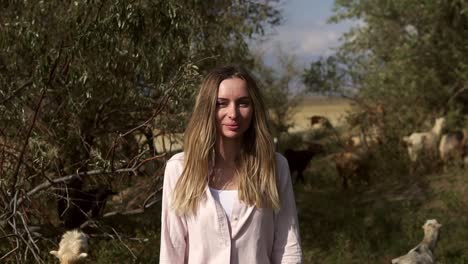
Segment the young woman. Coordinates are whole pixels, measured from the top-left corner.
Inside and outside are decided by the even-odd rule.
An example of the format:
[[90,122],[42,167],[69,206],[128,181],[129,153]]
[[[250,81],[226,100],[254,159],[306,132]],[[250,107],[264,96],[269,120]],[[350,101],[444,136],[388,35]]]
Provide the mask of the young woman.
[[175,154],[167,163],[164,178],[162,205],[160,264],[192,263],[196,264],[245,263],[302,263],[302,255],[300,243],[296,208],[288,165],[284,157],[274,152],[274,146],[267,122],[267,113],[258,88],[254,80],[246,70],[240,67],[228,66],[214,69],[205,77],[197,97],[194,110],[185,133],[184,144],[184,153]]

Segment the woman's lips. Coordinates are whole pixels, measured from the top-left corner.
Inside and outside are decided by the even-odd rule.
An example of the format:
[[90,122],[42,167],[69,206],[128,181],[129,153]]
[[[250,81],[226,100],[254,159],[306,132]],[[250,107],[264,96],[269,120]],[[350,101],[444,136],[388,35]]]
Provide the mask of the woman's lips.
[[238,124],[231,124],[233,125],[229,124],[225,124],[225,127],[229,129],[230,130],[236,130],[240,127],[239,126]]

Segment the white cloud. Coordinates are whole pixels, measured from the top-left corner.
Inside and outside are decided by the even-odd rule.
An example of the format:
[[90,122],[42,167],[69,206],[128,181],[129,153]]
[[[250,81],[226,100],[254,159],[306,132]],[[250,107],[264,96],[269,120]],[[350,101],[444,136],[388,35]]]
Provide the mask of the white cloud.
[[338,33],[331,31],[323,31],[314,30],[307,32],[298,32],[290,38],[293,39],[298,43],[299,52],[305,54],[309,55],[318,56],[322,55],[328,50],[332,47],[337,46],[338,42]]
[[352,26],[358,26],[363,21],[349,20],[343,21],[337,24],[328,24],[327,21],[332,14],[333,0],[323,0],[319,1],[303,0],[290,0],[284,7],[284,11],[285,23],[282,25],[273,29],[275,33],[266,41],[252,45],[257,51],[260,50],[265,55],[265,61],[274,63],[275,53],[275,46],[279,44],[283,50],[294,55],[298,58],[300,63],[309,63],[313,60],[321,56],[325,57],[333,54],[335,48],[340,45],[340,38],[344,32],[347,32]]
[[255,48],[258,50],[262,50],[267,58],[267,61],[272,61],[272,57],[274,57],[275,45],[280,45],[284,50],[293,54],[302,62],[309,63],[311,58],[315,58],[320,56],[324,57],[333,54],[333,48],[336,48],[339,44],[339,39],[343,31],[343,30],[330,28],[325,26],[321,27],[301,28],[287,28],[285,27],[277,30],[277,34],[273,36],[268,40],[262,43]]

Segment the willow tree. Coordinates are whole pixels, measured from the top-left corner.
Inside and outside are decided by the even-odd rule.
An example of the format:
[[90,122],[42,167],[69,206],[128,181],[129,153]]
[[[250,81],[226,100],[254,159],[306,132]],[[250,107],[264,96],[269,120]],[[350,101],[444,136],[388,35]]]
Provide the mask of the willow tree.
[[[44,262],[36,242],[48,236],[39,231],[34,234],[27,232],[29,226],[55,223],[52,211],[57,192],[51,191],[71,182],[78,182],[79,189],[105,185],[117,191],[129,185],[122,181],[122,175],[132,178],[144,162],[158,157],[153,145],[154,133],[177,133],[182,131],[200,74],[214,65],[227,62],[252,63],[246,40],[263,34],[266,27],[280,23],[280,14],[275,5],[277,1],[227,0],[192,1],[186,0],[95,1],[91,0],[61,1],[17,1],[1,2],[0,32],[0,228],[5,244],[0,243],[0,261],[8,259],[20,264],[33,258],[38,262]],[[143,197],[137,207],[141,211],[157,202],[157,177],[151,177],[146,187],[138,193]],[[143,134],[145,143],[135,141],[136,134]],[[150,176],[159,176],[161,169],[156,166]],[[136,208],[125,208],[132,212]]]

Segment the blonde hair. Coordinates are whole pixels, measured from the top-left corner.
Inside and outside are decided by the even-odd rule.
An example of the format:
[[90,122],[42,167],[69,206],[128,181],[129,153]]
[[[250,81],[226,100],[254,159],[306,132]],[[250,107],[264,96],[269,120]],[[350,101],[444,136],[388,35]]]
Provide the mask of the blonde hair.
[[260,208],[266,207],[278,210],[280,206],[279,197],[276,182],[276,167],[274,146],[270,130],[267,121],[267,112],[259,89],[255,81],[247,71],[241,67],[233,66],[225,66],[213,70],[207,74],[202,83],[197,97],[194,109],[184,135],[184,169],[174,189],[172,206],[179,214],[195,214],[199,203],[204,197],[205,188],[208,183],[208,178],[214,158],[214,147],[217,135],[215,120],[216,103],[219,85],[223,80],[231,78],[240,78],[246,82],[253,107],[252,123],[244,135],[241,151],[236,161],[237,165],[236,174],[239,178],[238,192],[240,200],[249,205],[254,205]]

